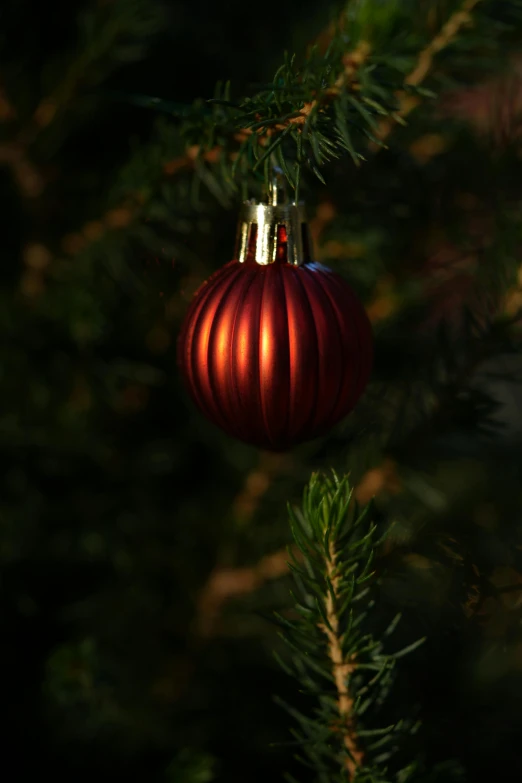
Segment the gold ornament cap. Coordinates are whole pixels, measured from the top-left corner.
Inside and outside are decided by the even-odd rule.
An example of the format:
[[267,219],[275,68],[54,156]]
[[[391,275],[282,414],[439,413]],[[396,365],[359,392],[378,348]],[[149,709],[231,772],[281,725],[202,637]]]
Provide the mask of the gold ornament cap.
[[[240,215],[238,227],[236,247],[236,259],[241,263],[254,262],[261,265],[276,263],[286,263],[297,266],[311,261],[310,252],[310,237],[304,204],[286,203],[280,178],[274,178],[269,190],[266,203],[257,203],[253,201],[244,202]],[[283,202],[280,203],[281,191],[283,191]]]

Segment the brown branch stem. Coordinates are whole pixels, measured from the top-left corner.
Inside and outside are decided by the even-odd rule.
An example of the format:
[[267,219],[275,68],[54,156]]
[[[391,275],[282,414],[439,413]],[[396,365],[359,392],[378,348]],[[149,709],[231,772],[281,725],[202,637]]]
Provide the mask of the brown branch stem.
[[329,556],[326,562],[327,574],[332,586],[333,592],[328,591],[326,603],[326,615],[330,627],[322,623],[318,625],[328,639],[328,653],[331,661],[337,693],[337,701],[340,724],[344,744],[348,753],[345,764],[350,780],[354,779],[357,768],[363,764],[363,754],[358,744],[353,713],[354,700],[349,691],[349,680],[356,668],[356,663],[353,656],[347,659],[343,654],[339,618],[337,612],[337,606],[339,602],[340,578],[337,555],[334,545],[330,541],[329,550]]
[[17,143],[7,143],[0,146],[0,166],[3,165],[11,169],[14,178],[22,195],[27,198],[35,198],[42,194],[45,183],[44,177],[33,163],[29,159],[23,146]]

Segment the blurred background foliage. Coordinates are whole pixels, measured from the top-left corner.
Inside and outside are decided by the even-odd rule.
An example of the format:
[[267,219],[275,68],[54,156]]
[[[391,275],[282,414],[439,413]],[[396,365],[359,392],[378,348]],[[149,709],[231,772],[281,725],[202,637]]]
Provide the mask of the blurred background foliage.
[[348,277],[367,307],[377,336],[374,380],[355,412],[328,436],[284,455],[270,455],[230,440],[199,416],[180,385],[175,358],[176,333],[191,296],[203,280],[233,256],[237,205],[210,168],[188,164],[175,122],[109,96],[114,91],[145,94],[185,103],[212,95],[216,78],[230,78],[239,95],[272,78],[285,50],[302,51],[331,21],[340,4],[267,0],[261,10],[238,2],[111,0],[54,7],[31,0],[4,0],[0,12],[0,198],[4,263],[1,268],[0,546],[1,688],[6,725],[4,763],[14,781],[50,775],[55,781],[117,779],[189,783],[282,780],[285,771],[312,781],[293,759],[287,716],[272,700],[275,693],[296,704],[302,698],[271,655],[282,646],[268,615],[291,605],[285,548],[290,539],[285,503],[297,501],[312,469],[331,468],[350,472],[363,500],[375,495],[378,520],[394,528],[379,557],[380,611],[384,619],[403,609],[396,648],[426,634],[428,642],[400,664],[389,719],[419,715],[424,725],[402,755],[423,754],[429,766],[449,758],[458,758],[473,782],[521,776],[522,651],[520,325],[516,315],[522,304],[520,266],[522,68],[508,57],[493,74],[475,57],[461,86],[453,80],[437,101],[427,100],[358,171],[347,157],[324,168],[325,186],[309,181],[305,189],[318,258]]

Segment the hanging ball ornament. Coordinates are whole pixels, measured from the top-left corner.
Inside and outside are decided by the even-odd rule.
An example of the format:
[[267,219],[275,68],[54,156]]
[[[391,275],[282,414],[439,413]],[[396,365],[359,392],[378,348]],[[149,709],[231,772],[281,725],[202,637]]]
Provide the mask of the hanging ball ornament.
[[204,415],[228,434],[242,441],[270,451],[283,451],[324,434],[352,410],[368,382],[373,360],[373,341],[370,323],[364,309],[351,288],[341,276],[311,260],[308,228],[303,205],[278,203],[278,186],[273,184],[266,203],[245,202],[239,223],[236,258],[212,275],[197,291],[186,315],[178,341],[178,362],[191,397]]

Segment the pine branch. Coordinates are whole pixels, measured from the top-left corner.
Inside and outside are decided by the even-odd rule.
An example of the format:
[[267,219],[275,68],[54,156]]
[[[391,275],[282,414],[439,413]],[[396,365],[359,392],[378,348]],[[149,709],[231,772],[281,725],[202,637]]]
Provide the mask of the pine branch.
[[[163,154],[163,159],[158,167],[158,148],[153,144],[145,154],[152,161],[146,167],[148,177],[154,181],[150,187],[143,178],[128,176],[133,165],[132,161],[122,171],[114,187],[115,194],[123,191],[124,195],[118,200],[111,196],[108,200],[117,203],[110,206],[99,216],[88,220],[76,230],[60,238],[57,245],[68,258],[88,253],[94,245],[106,241],[114,232],[129,231],[133,226],[143,221],[147,210],[161,185],[170,181],[180,173],[194,171],[198,157],[198,149],[189,149],[186,154],[173,157],[167,146]],[[198,159],[204,162],[216,163],[216,150],[210,150]],[[48,251],[50,255],[48,265],[57,261],[58,257]],[[2,159],[2,147],[0,147],[0,164]],[[28,182],[25,186],[28,190],[32,183]],[[37,196],[43,191],[40,187]]]
[[[504,58],[509,45],[516,46],[508,20],[516,20],[522,6],[521,0],[510,0],[500,11],[491,0],[467,0],[455,10],[453,1],[442,7],[450,16],[433,38],[429,39],[431,10],[408,2],[384,4],[362,0],[348,5],[343,18],[333,33],[328,33],[330,45],[324,55],[314,46],[299,65],[295,56],[286,58],[271,82],[254,95],[231,100],[229,83],[224,88],[218,85],[214,99],[180,110],[161,100],[148,99],[148,103],[180,118],[180,132],[190,147],[198,147],[201,151],[220,150],[219,168],[229,185],[249,179],[253,160],[255,170],[275,149],[290,186],[294,187],[300,167],[307,166],[318,178],[323,164],[348,152],[357,166],[364,157],[364,149],[381,146],[395,124],[405,124],[404,118],[420,101],[422,95],[435,95],[421,86],[437,65],[438,78],[458,62],[459,48],[456,44],[463,29],[480,5],[485,11],[475,15],[475,28],[467,37],[467,46],[474,49],[482,62],[485,47],[499,59]],[[441,52],[445,53],[444,68],[434,61]]]
[[41,195],[45,186],[45,177],[36,165],[31,161],[23,144],[19,142],[13,142],[0,145],[0,166],[4,165],[10,168],[15,182],[21,195],[25,198],[33,199]]
[[[283,131],[291,125],[304,126],[309,119],[313,111],[320,110],[322,106],[328,104],[345,90],[353,88],[358,89],[356,80],[358,70],[366,61],[370,55],[371,47],[367,41],[361,40],[353,52],[349,52],[342,58],[343,69],[335,81],[333,86],[322,93],[319,98],[305,103],[301,109],[291,114],[289,118],[268,128],[262,121],[256,125],[255,130],[259,132],[260,139],[267,139],[277,131]],[[245,132],[252,131],[254,127],[241,129]]]
[[[240,596],[244,596],[257,590],[265,583],[273,579],[280,579],[289,573],[288,558],[288,549],[285,547],[264,556],[252,567],[224,567],[218,564],[211,573],[200,593],[198,604],[198,615],[195,621],[195,633],[207,638],[215,634],[220,613],[227,602]],[[396,464],[387,457],[381,464],[366,471],[353,491],[353,502],[365,505],[385,491],[395,493],[401,490],[396,470]],[[295,548],[291,552],[299,560],[299,550]]]
[[[461,31],[464,26],[472,22],[471,12],[481,0],[465,0],[461,8],[452,15],[432,41],[421,51],[415,69],[404,79],[404,84],[413,87],[417,87],[424,81],[433,65],[435,55],[450,45]],[[382,143],[392,131],[398,118],[404,119],[408,115],[422,102],[420,97],[402,90],[395,94],[399,105],[395,117],[387,117],[381,120],[375,134],[381,144],[370,143],[370,149],[376,151],[382,148]]]
[[91,86],[99,82],[121,63],[140,59],[144,53],[144,43],[161,28],[162,16],[159,6],[140,0],[117,0],[107,4],[102,4],[79,15],[79,38],[77,46],[79,54],[70,61],[60,80],[47,95],[40,100],[29,123],[20,134],[20,140],[27,144],[31,144],[41,130],[48,127],[72,102],[87,85]]
[[47,177],[32,158],[32,148],[43,130],[48,131],[59,119],[63,122],[76,99],[83,97],[88,84],[90,88],[105,77],[122,62],[139,59],[144,52],[144,41],[149,39],[159,29],[162,17],[159,7],[142,0],[118,0],[107,4],[99,5],[79,16],[79,26],[78,55],[70,60],[65,69],[60,69],[60,80],[38,103],[28,121],[19,116],[15,103],[10,100],[4,87],[0,87],[0,122],[14,121],[13,138],[0,146],[0,165],[6,165],[11,169],[20,193],[25,198],[36,198],[42,194],[47,184]]
[[456,37],[460,32],[463,25],[472,23],[471,12],[481,0],[465,0],[460,10],[456,11],[443,26],[440,32],[433,40],[420,54],[417,66],[413,72],[409,74],[405,80],[405,84],[417,86],[423,82],[432,66],[435,55],[448,46]]
[[246,595],[256,591],[266,582],[279,579],[288,573],[288,550],[284,548],[262,557],[255,565],[236,568],[217,567],[212,572],[199,595],[197,613],[194,624],[194,635],[201,639],[209,638],[215,635],[219,617],[225,603],[231,599]]
[[[230,102],[228,87],[218,89],[210,113],[207,107],[195,104],[179,127],[179,133],[189,141],[184,153],[165,160],[152,186],[134,196],[125,196],[124,203],[115,210],[130,213],[128,223],[138,219],[145,201],[159,187],[164,177],[172,178],[187,170],[194,170],[203,162],[216,169],[216,176],[223,179],[224,188],[236,187],[235,182],[251,176],[251,156],[257,157],[258,166],[284,134],[288,137],[279,151],[289,176],[294,177],[299,165],[309,165],[317,176],[321,176],[318,167],[348,148],[357,163],[362,157],[352,136],[351,124],[357,133],[361,121],[370,136],[370,147],[375,150],[390,133],[395,123],[402,120],[420,101],[419,96],[411,93],[426,77],[433,65],[435,56],[455,40],[477,3],[487,0],[466,0],[463,6],[452,15],[418,57],[415,67],[401,82],[411,90],[394,91],[381,83],[386,74],[381,63],[388,58],[370,43],[372,28],[366,22],[358,27],[361,36],[352,51],[345,52],[346,31],[341,23],[331,37],[329,51],[320,56],[314,48],[301,69],[296,67],[293,58],[279,69],[271,86],[254,97]],[[302,161],[287,161],[287,143],[300,146]],[[81,229],[74,241],[67,241],[68,248],[86,249],[86,235]],[[362,14],[363,3],[355,4],[354,18]],[[27,189],[38,180],[27,175]],[[286,115],[281,116],[282,107],[288,108]],[[102,218],[98,223],[112,227]],[[379,64],[376,69],[371,53]],[[337,113],[335,123],[332,111]],[[336,122],[337,130],[331,135]],[[519,0],[512,4],[518,8]]]
[[[283,637],[290,649],[290,660],[282,663],[286,671],[293,675],[317,706],[304,713],[280,701],[300,727],[293,732],[307,759],[301,759],[319,773],[321,780],[340,783],[347,781],[384,781],[387,775],[381,763],[394,752],[397,737],[409,724],[377,727],[379,707],[388,694],[396,658],[416,648],[422,640],[397,653],[385,654],[382,641],[367,633],[365,622],[372,605],[371,595],[375,577],[370,568],[378,544],[369,505],[361,511],[352,501],[353,493],[346,476],[342,481],[334,472],[331,478],[314,474],[305,490],[301,509],[289,509],[293,537],[301,555],[299,563],[294,557],[292,568],[298,592],[295,609],[297,618],[293,621],[279,617]],[[383,639],[391,634],[397,623],[398,618],[383,632]]]

